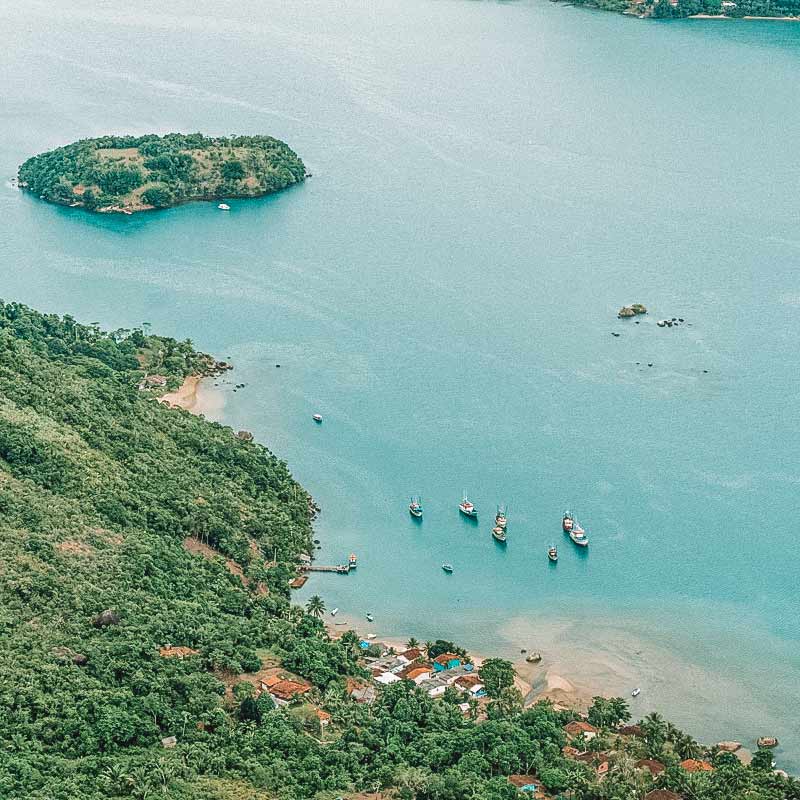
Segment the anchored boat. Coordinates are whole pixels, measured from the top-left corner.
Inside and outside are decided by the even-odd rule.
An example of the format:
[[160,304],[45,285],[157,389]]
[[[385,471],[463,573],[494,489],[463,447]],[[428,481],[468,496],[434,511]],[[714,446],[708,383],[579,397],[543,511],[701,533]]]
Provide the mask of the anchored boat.
[[452,565],[448,563],[444,563],[443,565],[442,563],[442,569],[447,573],[452,573],[454,569]]
[[358,562],[356,554],[352,553],[351,553],[349,557],[349,563],[348,561],[349,567],[350,569],[354,569],[357,568],[357,564]]
[[317,423],[322,423],[323,419],[322,415],[318,413],[314,413],[311,418]]
[[374,618],[372,614],[373,613],[367,613],[366,616],[367,621],[369,622],[373,622]]
[[507,520],[506,511],[503,505],[498,506],[495,521],[497,526],[505,530],[507,526]]
[[478,513],[476,507],[468,499],[465,491],[462,502],[459,505],[459,511],[464,515],[471,518],[476,518]]
[[565,533],[569,533],[573,528],[574,524],[574,519],[571,511],[565,511],[562,518],[562,529]]
[[421,518],[423,515],[423,508],[419,496],[413,496],[410,503],[409,507],[409,511],[411,515],[417,518]]
[[551,562],[557,562],[558,558],[558,552],[556,546],[551,546],[548,550],[548,557]]
[[581,526],[575,521],[572,528],[569,532],[570,539],[577,545],[583,547],[587,547],[589,543],[589,540]]
[[494,539],[501,543],[506,543],[507,537],[504,529],[498,525],[492,529],[492,535]]

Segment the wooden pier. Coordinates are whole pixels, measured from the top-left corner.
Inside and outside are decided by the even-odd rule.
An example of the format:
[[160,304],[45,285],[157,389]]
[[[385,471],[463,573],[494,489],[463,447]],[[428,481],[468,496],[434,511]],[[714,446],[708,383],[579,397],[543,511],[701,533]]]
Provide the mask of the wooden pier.
[[305,565],[300,568],[302,571],[311,572],[332,572],[342,574],[348,574],[352,568],[347,564],[343,564],[341,565]]

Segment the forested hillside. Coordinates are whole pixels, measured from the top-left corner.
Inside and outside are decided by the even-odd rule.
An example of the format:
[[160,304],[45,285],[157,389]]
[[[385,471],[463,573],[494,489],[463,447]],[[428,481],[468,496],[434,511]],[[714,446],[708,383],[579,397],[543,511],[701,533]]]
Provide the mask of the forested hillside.
[[[360,790],[387,789],[400,800],[497,800],[521,796],[506,776],[532,773],[552,797],[566,790],[574,800],[637,800],[657,784],[694,800],[775,800],[800,798],[799,785],[772,774],[769,751],[762,751],[752,767],[743,767],[730,753],[710,752],[715,771],[689,774],[678,765],[679,758],[703,755],[702,747],[653,714],[634,738],[615,730],[629,715],[624,701],[597,701],[588,719],[600,729],[584,762],[567,756],[561,748],[574,742],[562,726],[576,716],[543,703],[523,711],[520,694],[508,684],[510,665],[498,661],[482,672],[491,696],[478,718],[474,702],[464,714],[464,695],[452,686],[436,701],[406,679],[381,690],[372,706],[354,702],[347,679],[367,680],[357,637],[351,632],[332,642],[320,621],[321,600],[305,610],[289,605],[288,586],[300,553],[311,549],[311,499],[270,451],[225,427],[159,404],[142,379],[153,364],[170,377],[205,368],[209,360],[190,345],[136,330],[105,334],[96,328],[0,301],[0,799],[93,800],[160,797],[181,800],[329,799]],[[268,692],[258,693],[255,677],[271,665],[313,685],[301,698],[277,709]],[[655,780],[632,765],[638,757],[660,758],[667,771]],[[612,764],[605,778],[599,777],[594,751]],[[330,715],[327,730],[321,729],[320,713]]]
[[19,185],[51,202],[85,208],[92,211],[117,211],[132,212],[171,206],[188,200],[259,196],[278,191],[305,179],[305,168],[299,157],[283,142],[268,136],[209,137],[198,134],[172,134],[162,136],[111,136],[82,140],[30,158],[19,169]]

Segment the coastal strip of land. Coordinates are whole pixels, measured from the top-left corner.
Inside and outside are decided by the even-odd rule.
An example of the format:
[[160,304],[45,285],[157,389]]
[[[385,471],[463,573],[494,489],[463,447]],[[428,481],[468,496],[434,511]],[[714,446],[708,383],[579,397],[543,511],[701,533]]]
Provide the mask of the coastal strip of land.
[[191,375],[186,377],[180,387],[174,391],[162,395],[158,400],[167,405],[183,409],[193,414],[214,418],[223,410],[225,403],[225,395],[220,391],[209,386],[203,375]]

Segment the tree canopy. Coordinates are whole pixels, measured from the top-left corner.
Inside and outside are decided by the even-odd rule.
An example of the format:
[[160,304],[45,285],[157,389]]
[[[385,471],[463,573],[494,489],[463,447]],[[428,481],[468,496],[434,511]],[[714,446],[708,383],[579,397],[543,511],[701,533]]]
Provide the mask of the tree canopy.
[[171,206],[188,200],[259,196],[278,191],[304,179],[306,174],[302,161],[285,143],[268,136],[207,137],[201,134],[171,134],[161,136],[109,136],[82,140],[30,158],[19,169],[19,184],[51,202],[85,208],[94,211],[136,211]]

